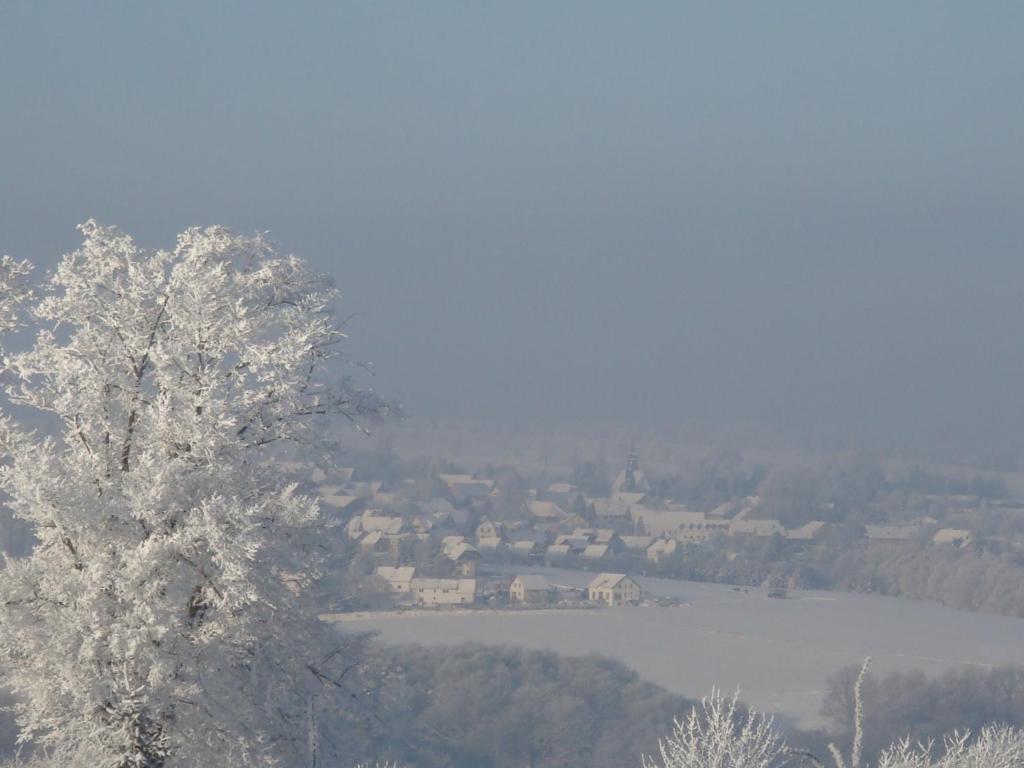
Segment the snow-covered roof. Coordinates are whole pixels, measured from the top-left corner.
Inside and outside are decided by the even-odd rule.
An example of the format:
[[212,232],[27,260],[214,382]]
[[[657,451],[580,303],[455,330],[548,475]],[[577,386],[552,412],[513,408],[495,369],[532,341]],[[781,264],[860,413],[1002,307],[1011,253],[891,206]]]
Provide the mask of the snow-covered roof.
[[516,577],[512,583],[519,582],[525,591],[545,591],[551,588],[544,576],[533,574],[524,574]]
[[548,501],[533,501],[529,503],[530,513],[535,517],[547,519],[559,519],[564,518],[566,514],[556,503]]
[[625,574],[607,573],[602,573],[593,579],[588,586],[590,589],[610,589],[619,585],[623,580],[628,579],[633,580]]

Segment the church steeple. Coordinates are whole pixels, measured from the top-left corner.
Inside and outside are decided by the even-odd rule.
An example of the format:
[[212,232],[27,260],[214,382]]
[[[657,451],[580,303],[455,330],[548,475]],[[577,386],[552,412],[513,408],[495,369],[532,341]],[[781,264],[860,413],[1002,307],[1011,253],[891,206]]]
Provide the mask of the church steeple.
[[640,468],[639,459],[633,442],[631,440],[626,456],[625,468],[620,471],[612,487],[612,493],[648,493],[650,488],[644,473]]
[[636,473],[639,469],[639,464],[638,457],[635,450],[635,446],[631,441],[627,456],[625,475],[624,491],[632,492],[636,490]]

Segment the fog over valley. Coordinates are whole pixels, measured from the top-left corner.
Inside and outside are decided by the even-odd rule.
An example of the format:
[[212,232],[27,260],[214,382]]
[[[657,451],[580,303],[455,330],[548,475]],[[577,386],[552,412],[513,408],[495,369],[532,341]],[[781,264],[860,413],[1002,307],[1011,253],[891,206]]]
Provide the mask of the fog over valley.
[[1024,97],[1024,4],[932,2],[820,4],[333,2],[30,3],[0,2],[0,768],[1024,768]]

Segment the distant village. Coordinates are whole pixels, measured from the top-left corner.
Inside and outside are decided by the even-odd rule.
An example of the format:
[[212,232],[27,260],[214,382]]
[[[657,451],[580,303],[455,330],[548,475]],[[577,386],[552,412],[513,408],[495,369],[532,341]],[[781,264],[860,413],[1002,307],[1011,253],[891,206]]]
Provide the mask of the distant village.
[[[811,548],[828,534],[831,524],[817,519],[791,529],[761,515],[758,495],[733,499],[702,512],[651,494],[651,486],[634,452],[629,454],[606,496],[590,498],[570,482],[552,482],[541,488],[506,488],[500,480],[464,473],[438,473],[426,491],[422,482],[355,481],[352,468],[313,471],[309,482],[350,547],[349,607],[381,607],[626,605],[640,602],[643,596],[634,576],[661,572],[660,566],[682,556],[686,548],[718,540],[773,540]],[[888,544],[927,538],[937,546],[961,548],[972,545],[971,530],[937,527],[935,520],[924,516],[904,524],[864,526],[866,541]],[[594,572],[586,588],[554,584],[535,572],[540,565]],[[765,584],[777,596],[780,585]],[[487,563],[502,567],[482,569]]]

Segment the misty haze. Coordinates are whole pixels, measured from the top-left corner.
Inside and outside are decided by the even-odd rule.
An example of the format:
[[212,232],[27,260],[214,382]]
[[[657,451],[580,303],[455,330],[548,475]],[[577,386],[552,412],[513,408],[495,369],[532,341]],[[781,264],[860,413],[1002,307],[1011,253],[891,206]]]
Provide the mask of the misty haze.
[[1009,2],[770,6],[673,3],[185,3],[9,4],[0,8],[0,711],[0,765],[11,768],[354,768],[358,766],[417,768],[1024,768],[1024,259],[1024,48],[1024,8]]

